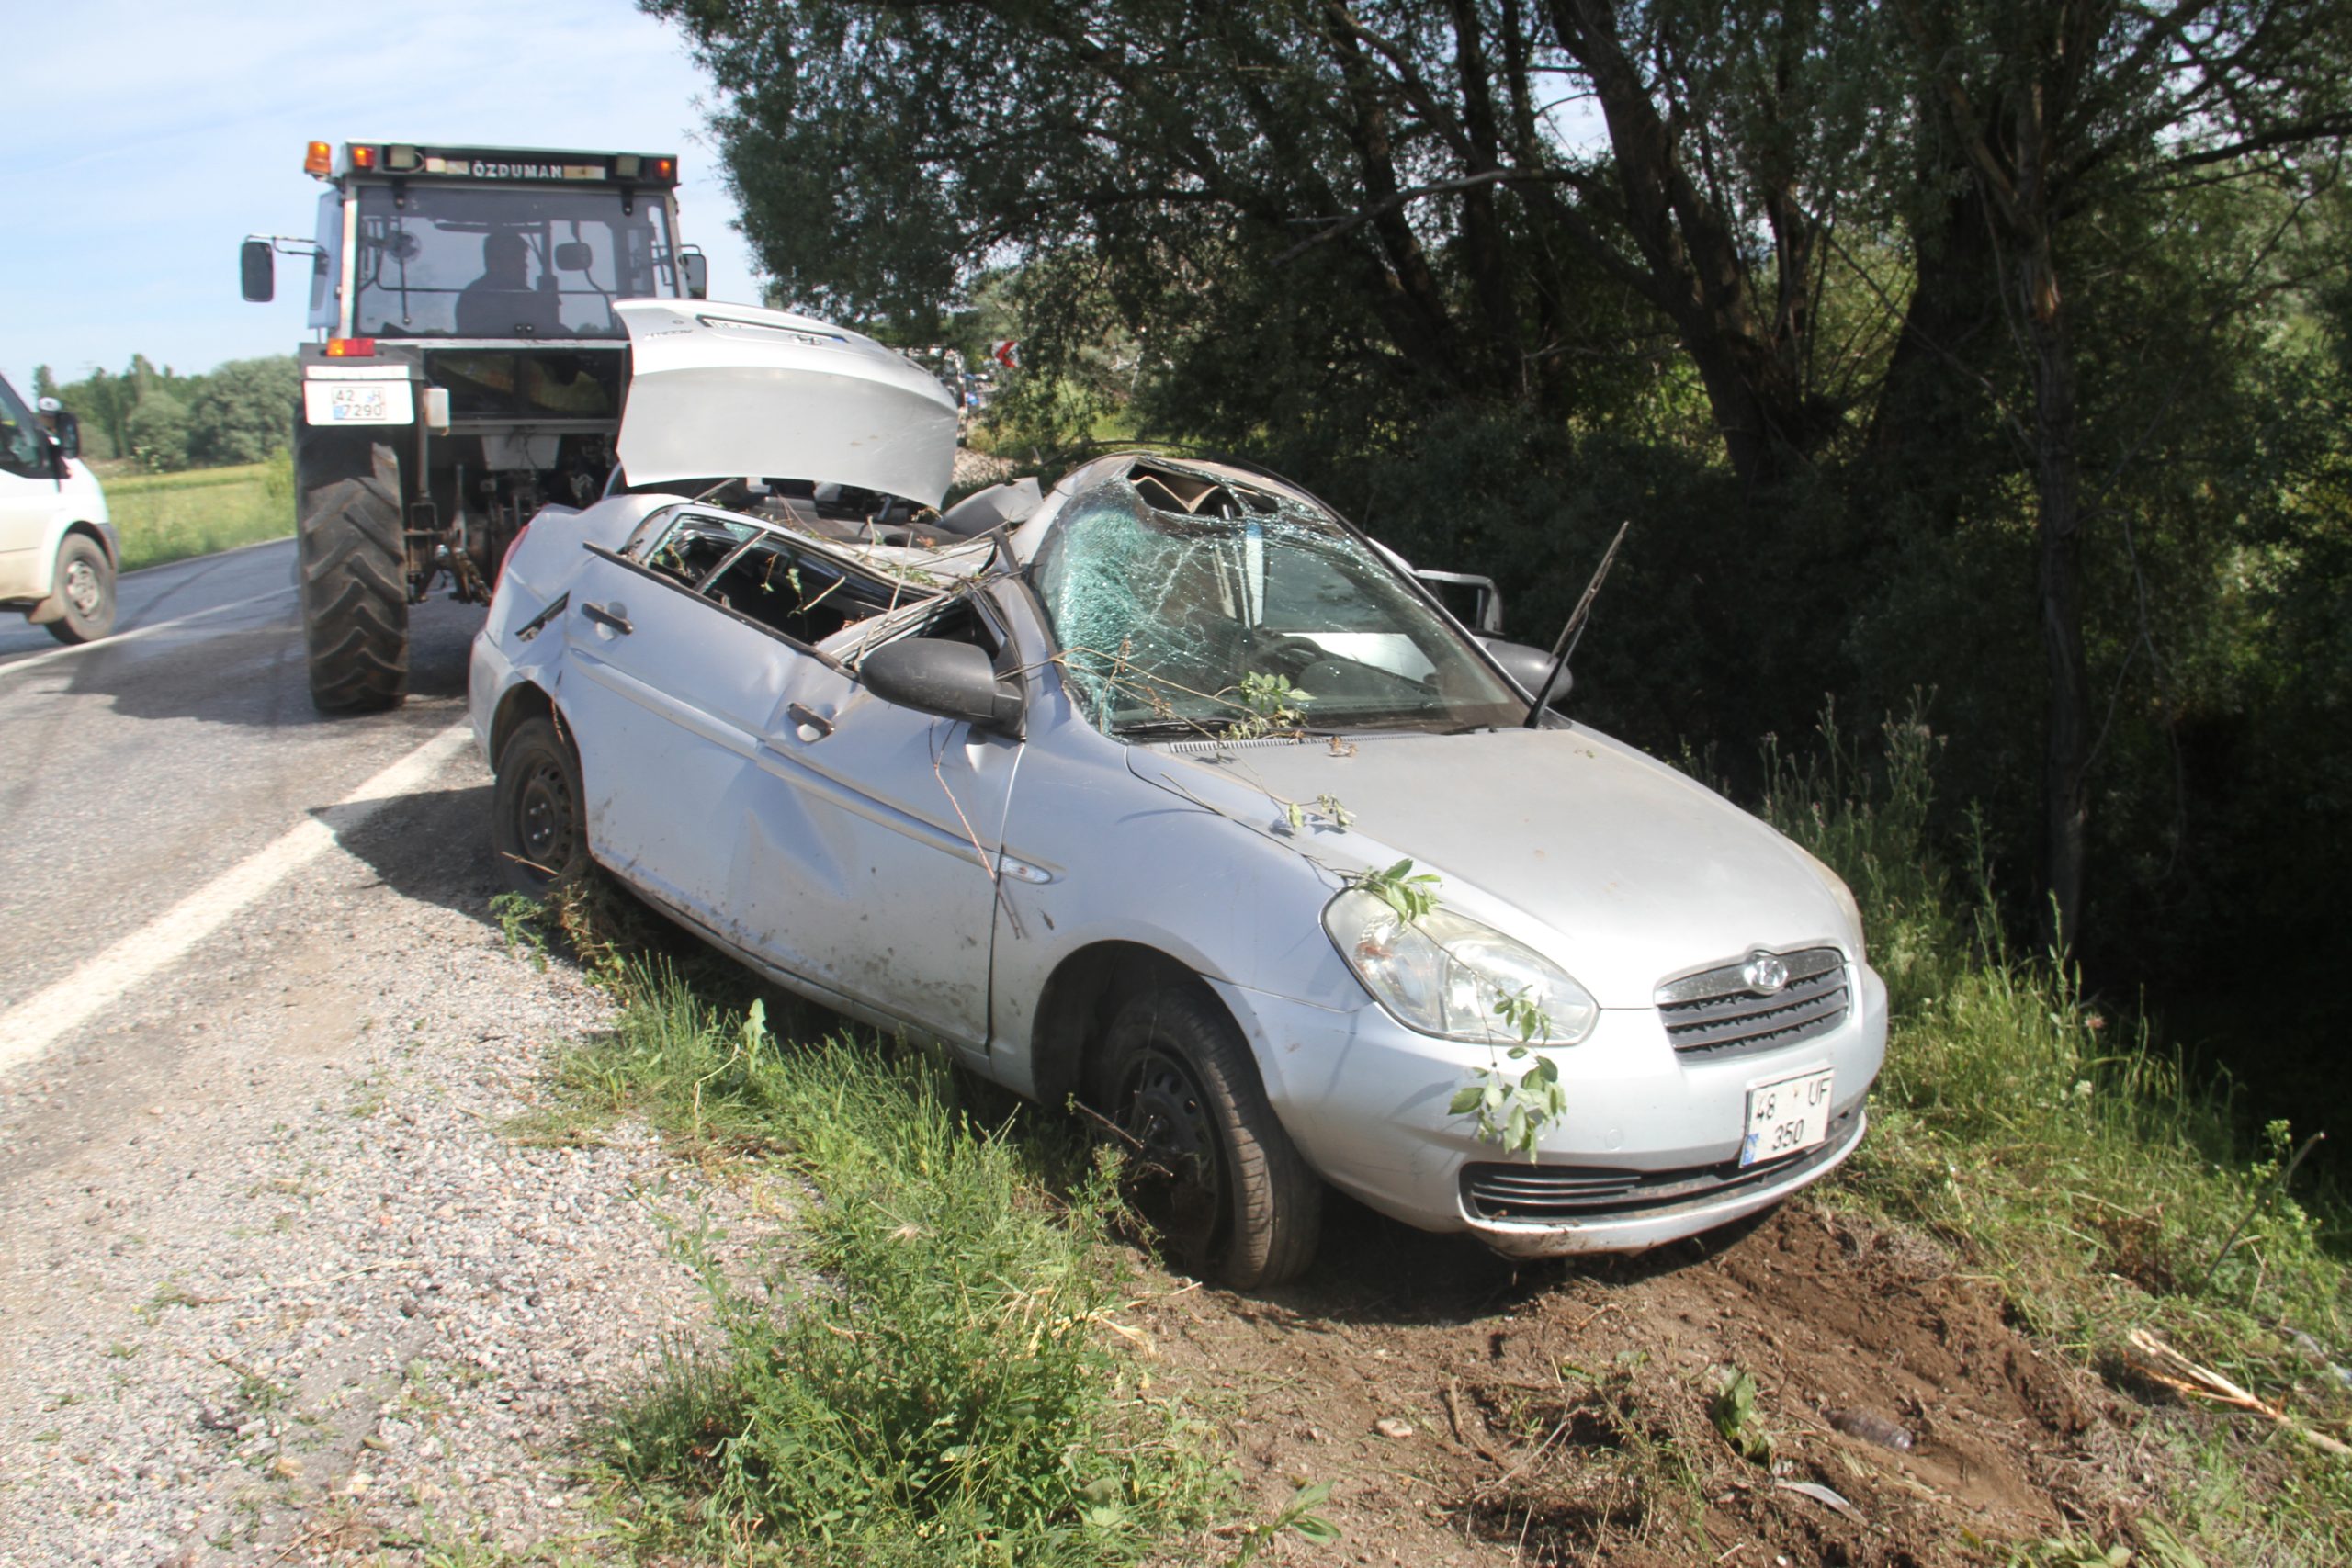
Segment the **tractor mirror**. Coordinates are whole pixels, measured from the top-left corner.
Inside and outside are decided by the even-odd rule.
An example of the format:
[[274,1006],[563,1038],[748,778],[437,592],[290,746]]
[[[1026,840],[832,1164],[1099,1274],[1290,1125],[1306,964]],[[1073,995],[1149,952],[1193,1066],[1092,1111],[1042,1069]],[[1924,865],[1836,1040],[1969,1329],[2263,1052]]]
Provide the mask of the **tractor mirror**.
[[241,251],[241,267],[243,296],[248,302],[270,302],[274,298],[274,262],[270,242],[260,239],[250,239],[243,243]]
[[686,250],[679,257],[686,296],[690,298],[704,299],[707,297],[707,258],[698,250]]
[[564,271],[585,272],[592,267],[594,257],[591,246],[583,242],[573,241],[558,244],[554,250],[554,264],[557,269]]

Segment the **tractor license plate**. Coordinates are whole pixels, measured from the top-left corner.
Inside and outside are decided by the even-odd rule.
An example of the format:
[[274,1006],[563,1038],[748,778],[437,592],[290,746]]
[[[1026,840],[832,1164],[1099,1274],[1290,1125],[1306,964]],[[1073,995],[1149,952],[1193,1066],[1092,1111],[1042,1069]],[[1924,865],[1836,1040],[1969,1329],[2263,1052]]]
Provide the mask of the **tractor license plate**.
[[304,415],[311,426],[406,424],[413,419],[414,406],[411,384],[405,380],[328,380],[314,378],[304,383]]
[[336,423],[384,423],[389,416],[385,389],[379,386],[346,386],[334,388],[333,391],[332,416]]
[[1823,1068],[1752,1088],[1747,1091],[1746,1130],[1736,1163],[1741,1168],[1773,1160],[1820,1145],[1827,1137],[1833,1094],[1833,1070]]

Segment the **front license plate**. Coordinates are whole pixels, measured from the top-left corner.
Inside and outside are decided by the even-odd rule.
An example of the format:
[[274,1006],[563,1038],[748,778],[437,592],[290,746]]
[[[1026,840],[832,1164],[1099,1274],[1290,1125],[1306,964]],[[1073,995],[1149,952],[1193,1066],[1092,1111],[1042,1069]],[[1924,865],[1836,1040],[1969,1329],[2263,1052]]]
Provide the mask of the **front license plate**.
[[1824,1068],[1753,1088],[1747,1094],[1747,1128],[1736,1164],[1741,1168],[1773,1160],[1820,1145],[1827,1137],[1833,1094],[1833,1070]]

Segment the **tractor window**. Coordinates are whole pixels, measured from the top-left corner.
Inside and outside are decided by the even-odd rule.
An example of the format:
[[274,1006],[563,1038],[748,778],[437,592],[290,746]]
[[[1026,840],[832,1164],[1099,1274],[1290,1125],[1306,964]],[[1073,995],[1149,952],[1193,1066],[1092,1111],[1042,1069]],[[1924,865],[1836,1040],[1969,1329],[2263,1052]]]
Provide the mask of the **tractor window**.
[[334,332],[340,326],[338,289],[340,285],[343,231],[343,212],[340,194],[330,188],[322,195],[319,208],[318,239],[321,254],[314,257],[309,301],[309,325]]
[[625,211],[622,192],[609,188],[454,188],[410,185],[400,198],[390,186],[365,186],[358,193],[356,333],[360,335],[502,338],[625,338],[625,331],[609,308],[615,299],[680,296],[666,205],[657,193],[639,192]]

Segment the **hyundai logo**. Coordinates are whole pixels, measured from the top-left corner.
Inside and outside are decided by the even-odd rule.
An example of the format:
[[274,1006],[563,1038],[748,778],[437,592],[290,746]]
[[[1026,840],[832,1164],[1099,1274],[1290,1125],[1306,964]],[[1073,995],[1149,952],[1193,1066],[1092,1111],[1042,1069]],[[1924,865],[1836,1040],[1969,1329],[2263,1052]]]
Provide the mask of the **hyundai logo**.
[[1741,971],[1743,980],[1753,992],[1766,996],[1776,994],[1785,987],[1790,977],[1786,964],[1779,955],[1759,952],[1752,954]]

